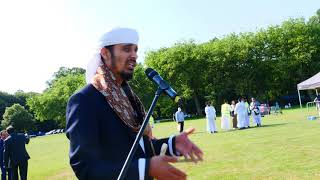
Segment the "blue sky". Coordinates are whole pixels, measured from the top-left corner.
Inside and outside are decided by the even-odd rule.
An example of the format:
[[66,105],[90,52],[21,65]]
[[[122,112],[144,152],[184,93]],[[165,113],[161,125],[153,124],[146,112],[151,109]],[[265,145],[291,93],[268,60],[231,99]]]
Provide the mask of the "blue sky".
[[46,86],[45,82],[62,66],[71,67],[80,67],[85,68],[94,50],[96,41],[101,34],[111,28],[117,26],[136,28],[140,32],[139,55],[139,62],[144,61],[144,53],[149,50],[155,50],[161,47],[167,47],[178,41],[192,39],[199,43],[207,41],[215,37],[222,37],[232,32],[253,32],[261,28],[265,28],[271,25],[277,25],[287,19],[303,17],[307,19],[316,13],[316,10],[320,8],[320,0],[303,1],[275,0],[262,1],[246,0],[239,1],[233,0],[216,1],[212,0],[199,0],[195,1],[187,0],[124,0],[120,1],[102,0],[28,0],[16,0],[4,1],[0,0],[0,91],[12,93],[18,90],[41,92]]

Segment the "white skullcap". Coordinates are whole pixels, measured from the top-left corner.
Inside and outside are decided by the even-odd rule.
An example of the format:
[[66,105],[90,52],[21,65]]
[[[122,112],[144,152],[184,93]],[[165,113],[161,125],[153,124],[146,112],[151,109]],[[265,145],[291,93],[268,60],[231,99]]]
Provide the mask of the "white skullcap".
[[136,44],[137,46],[139,39],[138,33],[136,30],[128,28],[115,28],[111,30],[102,35],[100,39],[99,40],[97,51],[89,62],[87,66],[86,73],[86,80],[87,84],[91,83],[91,81],[93,77],[96,73],[97,68],[99,67],[102,62],[101,63],[101,58],[100,51],[103,47],[112,45],[121,44]]

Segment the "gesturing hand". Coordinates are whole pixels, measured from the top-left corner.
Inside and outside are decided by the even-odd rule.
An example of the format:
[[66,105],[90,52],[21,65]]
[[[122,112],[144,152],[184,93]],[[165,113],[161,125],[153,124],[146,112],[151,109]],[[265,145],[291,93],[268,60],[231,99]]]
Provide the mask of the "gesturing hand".
[[176,148],[177,152],[181,153],[185,158],[186,160],[190,158],[191,158],[192,161],[196,163],[197,162],[200,160],[202,160],[203,153],[187,136],[193,133],[195,129],[193,128],[191,128],[187,130],[176,136],[175,140]]
[[160,155],[162,156],[155,156],[151,158],[150,163],[149,171],[149,175],[159,180],[185,180],[186,178],[186,174],[178,169],[169,164],[170,161],[172,163],[177,162],[177,158],[168,156]]

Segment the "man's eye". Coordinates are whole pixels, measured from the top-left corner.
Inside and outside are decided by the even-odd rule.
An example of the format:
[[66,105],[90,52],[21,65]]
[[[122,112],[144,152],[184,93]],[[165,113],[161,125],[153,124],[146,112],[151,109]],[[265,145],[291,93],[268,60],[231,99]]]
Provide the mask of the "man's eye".
[[129,52],[130,50],[130,48],[126,47],[124,47],[124,51]]

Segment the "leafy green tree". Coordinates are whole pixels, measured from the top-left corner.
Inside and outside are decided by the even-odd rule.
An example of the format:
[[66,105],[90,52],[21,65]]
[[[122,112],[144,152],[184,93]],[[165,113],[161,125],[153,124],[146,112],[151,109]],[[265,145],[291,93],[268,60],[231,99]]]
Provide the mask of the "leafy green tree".
[[150,105],[153,99],[154,94],[156,89],[155,85],[149,80],[145,74],[145,69],[141,63],[139,63],[135,68],[133,80],[129,81],[129,83],[133,90],[138,96],[146,108],[148,108]]
[[23,106],[28,110],[29,110],[29,108],[26,103],[28,98],[33,98],[31,97],[35,96],[39,94],[35,92],[25,92],[21,90],[19,90],[15,92],[14,95],[19,101],[19,104]]
[[316,13],[317,14],[311,17],[310,18],[308,22],[310,24],[320,24],[320,9],[318,9]]
[[9,94],[5,92],[1,92],[0,90],[0,114],[1,118],[4,113],[6,108],[7,107],[11,106],[16,103],[21,103],[19,99],[13,95]]
[[62,77],[68,76],[68,75],[72,74],[76,75],[81,74],[85,74],[85,69],[77,67],[70,68],[64,67],[60,67],[58,71],[53,74],[52,79],[48,80],[47,83],[49,87],[50,88],[56,80]]
[[[175,44],[172,48],[163,48],[158,51],[148,52],[145,62],[147,66],[151,67],[155,69],[162,75],[164,79],[168,80],[170,83],[183,98],[187,100],[189,99],[193,99],[195,104],[196,109],[198,114],[202,114],[201,105],[199,98],[200,93],[201,95],[203,85],[202,76],[198,76],[203,73],[203,68],[206,64],[203,64],[203,58],[197,54],[196,49],[196,44],[192,41]],[[177,109],[175,108],[169,108],[172,109]]]
[[31,98],[27,100],[27,104],[30,108],[35,114],[36,119],[41,121],[48,120],[54,120],[58,123],[60,127],[65,127],[65,118],[67,101],[74,92],[78,90],[85,85],[85,81],[84,74],[81,73],[77,74],[71,73],[65,76],[61,76],[53,81],[53,83],[46,91],[39,95]]
[[24,107],[19,104],[15,104],[10,107],[7,107],[3,116],[2,127],[6,127],[10,125],[14,126],[17,131],[25,132],[34,129],[34,122],[35,122],[33,117]]

